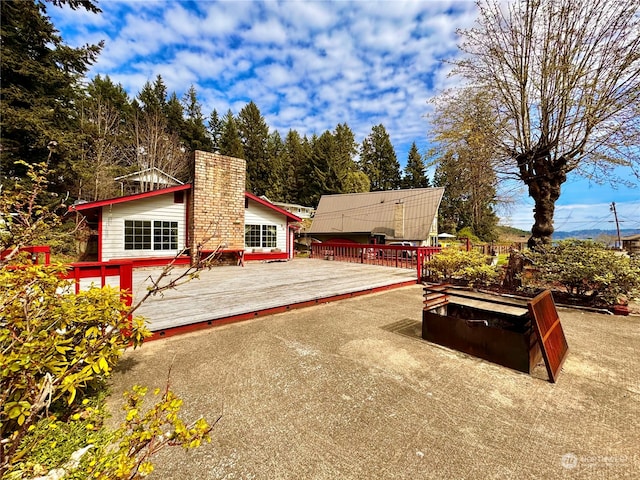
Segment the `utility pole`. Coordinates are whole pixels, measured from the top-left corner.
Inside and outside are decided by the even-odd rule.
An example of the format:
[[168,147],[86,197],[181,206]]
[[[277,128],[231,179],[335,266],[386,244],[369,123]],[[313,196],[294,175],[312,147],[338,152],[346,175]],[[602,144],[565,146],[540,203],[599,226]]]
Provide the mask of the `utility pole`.
[[616,207],[615,202],[612,202],[611,205],[610,210],[613,212],[616,225],[617,233],[617,247],[621,250],[622,248],[622,244],[621,240],[619,223],[617,215]]

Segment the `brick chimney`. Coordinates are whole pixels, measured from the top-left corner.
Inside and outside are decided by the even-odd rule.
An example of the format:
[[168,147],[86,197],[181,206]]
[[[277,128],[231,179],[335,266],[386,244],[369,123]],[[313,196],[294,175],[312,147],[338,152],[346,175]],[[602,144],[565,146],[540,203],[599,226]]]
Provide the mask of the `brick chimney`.
[[404,239],[405,215],[404,204],[400,201],[394,205],[393,228],[394,226],[394,238],[399,239]]
[[245,186],[246,164],[245,160],[213,153],[195,151],[193,162],[193,192],[192,203],[189,213],[189,234],[192,263],[197,261],[198,246],[202,251],[212,251],[221,246],[225,249],[244,249]]

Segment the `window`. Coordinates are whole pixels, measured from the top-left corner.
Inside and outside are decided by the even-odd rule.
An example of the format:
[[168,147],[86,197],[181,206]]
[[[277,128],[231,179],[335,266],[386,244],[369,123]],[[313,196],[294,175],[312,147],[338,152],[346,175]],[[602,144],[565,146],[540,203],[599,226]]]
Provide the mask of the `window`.
[[245,247],[261,247],[260,236],[261,231],[260,229],[260,225],[245,225]]
[[277,244],[276,226],[272,225],[262,225],[262,246],[267,247],[276,248]]
[[178,222],[166,221],[153,221],[153,237],[152,234],[152,222],[148,220],[125,220],[125,227],[124,250],[177,250],[178,246]]
[[125,244],[124,246],[125,250],[134,250],[151,249],[151,221],[133,220],[125,220]]
[[178,226],[177,222],[165,221],[154,221],[154,250],[177,250],[178,246]]
[[262,247],[273,248],[277,247],[277,227],[274,225],[245,225],[245,247]]

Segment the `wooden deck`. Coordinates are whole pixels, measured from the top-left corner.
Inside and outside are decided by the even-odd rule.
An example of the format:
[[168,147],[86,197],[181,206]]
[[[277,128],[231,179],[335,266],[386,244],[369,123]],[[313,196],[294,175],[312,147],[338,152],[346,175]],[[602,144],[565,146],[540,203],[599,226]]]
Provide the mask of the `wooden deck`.
[[[415,283],[417,274],[412,270],[389,267],[338,262],[315,259],[298,259],[288,262],[258,263],[247,263],[245,267],[223,266],[200,272],[199,278],[159,296],[152,297],[135,313],[146,318],[155,337],[159,337],[204,327],[258,316],[328,301]],[[144,294],[151,278],[158,278],[159,268],[134,269],[133,287],[135,300]],[[175,274],[183,267],[176,267]]]

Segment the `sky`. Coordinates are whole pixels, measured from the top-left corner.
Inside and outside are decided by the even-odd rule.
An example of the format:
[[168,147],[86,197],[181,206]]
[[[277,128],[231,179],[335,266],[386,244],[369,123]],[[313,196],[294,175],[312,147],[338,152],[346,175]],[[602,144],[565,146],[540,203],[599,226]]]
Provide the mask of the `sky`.
[[[359,1],[203,1],[104,0],[98,3],[103,12],[98,14],[47,5],[48,14],[66,42],[73,46],[104,41],[106,46],[87,76],[109,75],[114,82],[122,84],[131,97],[135,96],[147,81],[152,82],[159,73],[169,89],[181,98],[191,85],[195,87],[206,118],[215,108],[221,116],[230,109],[235,115],[250,101],[254,101],[272,130],[278,130],[283,137],[291,128],[303,135],[320,134],[346,122],[360,144],[375,125],[384,124],[403,169],[413,141],[423,153],[427,150],[429,100],[443,90],[457,84],[458,80],[449,76],[450,66],[445,60],[458,56],[456,30],[472,27],[477,16],[475,1],[468,0]],[[604,229],[615,228],[610,203],[615,202],[621,228],[640,228],[640,181],[628,171],[618,170],[618,174],[632,182],[636,187],[601,185],[570,175],[557,204],[555,219],[556,230]],[[533,222],[533,203],[524,190],[515,190],[513,205],[498,210],[502,224],[529,230]]]

